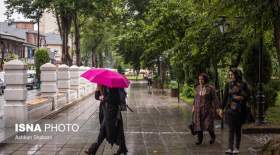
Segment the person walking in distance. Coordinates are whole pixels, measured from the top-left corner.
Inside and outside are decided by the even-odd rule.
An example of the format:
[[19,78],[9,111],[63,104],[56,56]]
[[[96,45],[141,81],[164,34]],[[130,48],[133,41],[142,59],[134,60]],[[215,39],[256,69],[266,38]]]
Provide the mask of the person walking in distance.
[[152,73],[150,70],[147,76],[147,81],[148,89],[148,93],[151,93],[152,81]]

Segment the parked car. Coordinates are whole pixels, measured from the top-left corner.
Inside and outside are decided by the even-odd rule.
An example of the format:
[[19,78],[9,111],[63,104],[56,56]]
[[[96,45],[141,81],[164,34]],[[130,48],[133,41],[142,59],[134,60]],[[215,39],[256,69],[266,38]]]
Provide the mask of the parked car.
[[6,86],[4,80],[5,79],[0,78],[0,95],[4,94],[4,90]]
[[27,82],[26,87],[32,89],[37,86],[37,81],[35,71],[31,70],[30,69],[27,73]]

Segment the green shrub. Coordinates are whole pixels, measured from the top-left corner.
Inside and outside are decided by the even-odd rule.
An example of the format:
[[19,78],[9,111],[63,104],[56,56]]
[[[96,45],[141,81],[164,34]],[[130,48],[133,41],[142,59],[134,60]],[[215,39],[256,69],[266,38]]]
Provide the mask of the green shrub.
[[[245,52],[242,64],[242,67],[244,72],[244,76],[246,80],[250,86],[252,93],[252,99],[250,102],[251,105],[255,105],[254,107],[256,107],[256,99],[257,87],[258,78],[259,72],[258,74],[259,56],[259,43],[256,41],[254,41]],[[274,105],[276,100],[277,94],[277,90],[276,86],[278,87],[279,85],[280,84],[276,85],[275,82],[271,81],[272,69],[271,57],[269,52],[264,47],[263,50],[263,71],[262,76],[263,74],[263,81],[262,79],[263,85],[263,89],[265,97],[265,109],[266,109],[270,106]]]
[[173,80],[171,80],[169,86],[171,89],[178,89],[178,82]]
[[194,86],[190,84],[188,85],[189,84],[184,84],[182,88],[182,94],[187,97],[190,98],[194,97],[195,92],[194,87]]
[[265,107],[266,110],[268,107],[275,106],[278,93],[277,95],[278,90],[279,92],[280,86],[280,80],[271,80],[269,83],[264,86],[265,100],[267,103]]
[[274,106],[276,101],[277,95],[277,90],[273,85],[273,83],[269,82],[271,83],[269,83],[265,85],[264,86],[264,91],[266,105],[265,103],[265,110],[269,107]]
[[11,61],[12,60],[17,59],[20,57],[18,55],[10,51],[10,53],[9,51],[4,59],[5,62]]
[[48,50],[45,48],[40,48],[36,50],[35,55],[35,63],[36,75],[39,82],[40,82],[40,67],[44,64],[49,62],[50,60],[49,53],[48,55]]
[[280,90],[280,80],[278,79],[272,79],[270,82],[272,87],[278,91]]

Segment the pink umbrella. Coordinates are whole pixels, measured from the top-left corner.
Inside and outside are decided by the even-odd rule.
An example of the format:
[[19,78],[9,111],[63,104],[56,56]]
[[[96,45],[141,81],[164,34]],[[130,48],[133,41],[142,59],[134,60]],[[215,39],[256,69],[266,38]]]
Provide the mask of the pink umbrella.
[[129,86],[130,82],[126,77],[119,73],[115,71],[107,70],[109,69],[100,68],[96,68],[92,69],[89,69],[80,76],[90,81],[91,82],[107,86],[113,88],[126,88]]

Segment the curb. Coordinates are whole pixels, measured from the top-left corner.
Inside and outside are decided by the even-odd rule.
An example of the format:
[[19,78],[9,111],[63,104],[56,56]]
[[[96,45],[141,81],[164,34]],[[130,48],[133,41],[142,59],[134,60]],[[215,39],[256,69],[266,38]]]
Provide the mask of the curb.
[[35,123],[45,118],[49,118],[67,109],[80,102],[88,98],[92,95],[93,95],[93,91],[92,93],[87,94],[89,95],[84,96],[81,98],[77,100],[71,102],[67,104],[62,107],[51,112],[45,116],[44,116],[38,120],[33,123]]
[[251,147],[249,148],[248,149],[249,153],[253,155],[257,155],[261,153],[261,148]]
[[269,133],[274,134],[279,134],[280,132],[280,128],[243,128],[242,131],[244,134],[260,134],[267,133],[265,134]]

